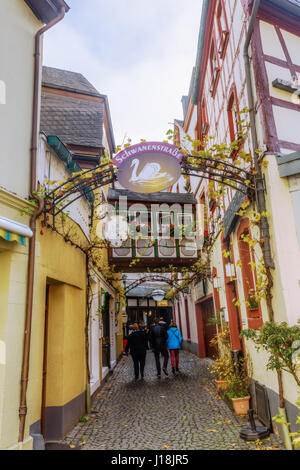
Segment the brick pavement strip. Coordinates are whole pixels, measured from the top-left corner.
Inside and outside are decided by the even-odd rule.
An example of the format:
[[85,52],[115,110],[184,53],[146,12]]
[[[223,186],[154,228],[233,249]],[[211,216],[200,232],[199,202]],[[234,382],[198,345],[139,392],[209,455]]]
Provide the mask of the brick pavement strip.
[[[144,380],[133,381],[133,366],[131,358],[122,358],[111,376],[93,400],[91,412],[86,422],[80,422],[66,437],[63,442],[75,447],[79,446],[83,450],[205,450],[247,450],[255,448],[254,443],[248,443],[239,438],[240,428],[248,425],[248,419],[237,417],[217,394],[215,386],[207,369],[210,363],[210,359],[201,359],[184,351],[180,351],[180,372],[173,377],[169,364],[169,377],[157,378],[153,353],[149,351],[147,355]],[[267,447],[276,446],[284,448],[274,434],[265,444]]]

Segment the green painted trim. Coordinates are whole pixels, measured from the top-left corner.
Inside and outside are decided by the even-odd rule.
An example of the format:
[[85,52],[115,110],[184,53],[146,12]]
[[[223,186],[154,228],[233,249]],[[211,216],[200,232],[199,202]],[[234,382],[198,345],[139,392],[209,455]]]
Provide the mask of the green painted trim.
[[73,173],[74,172],[78,172],[82,171],[81,167],[79,166],[77,162],[73,161],[72,161],[67,164],[67,168]]
[[132,257],[135,258],[136,256],[136,250],[135,239],[133,239],[131,240],[132,248]]
[[47,136],[47,141],[49,145],[53,148],[57,155],[67,166],[72,163],[73,159],[71,152],[69,151],[57,136]]
[[176,250],[176,254],[177,258],[180,258],[180,250],[179,243],[179,239],[177,239],[175,240]]
[[104,310],[105,307],[106,297],[107,292],[103,289],[101,289],[100,294],[101,310]]
[[208,13],[209,5],[210,0],[203,0],[201,19],[198,39],[197,54],[195,70],[195,75],[193,87],[192,98],[192,104],[197,105],[199,78],[200,80],[200,67],[203,55],[203,48],[206,29],[206,21]]
[[[73,155],[67,148],[60,139],[56,136],[47,136],[47,141],[50,147],[54,150],[57,155],[65,164],[68,170],[72,172],[81,172],[82,170],[78,163],[73,160]],[[84,195],[91,205],[95,199],[94,192],[88,187],[83,190]]]
[[283,177],[292,176],[298,174],[300,174],[300,151],[296,152],[294,152],[288,155],[279,154],[279,153],[276,155],[279,172],[281,178]]
[[158,241],[156,238],[154,245],[154,251],[155,257],[158,257],[159,256],[158,247]]

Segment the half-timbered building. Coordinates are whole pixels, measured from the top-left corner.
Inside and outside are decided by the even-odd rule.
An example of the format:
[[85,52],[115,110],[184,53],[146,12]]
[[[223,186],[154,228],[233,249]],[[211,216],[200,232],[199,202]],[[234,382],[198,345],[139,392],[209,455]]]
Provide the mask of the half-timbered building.
[[[300,149],[299,125],[300,121],[300,2],[296,0],[212,0],[204,1],[199,36],[196,64],[188,96],[183,98],[184,121],[175,120],[174,125],[177,138],[184,147],[186,134],[203,142],[211,135],[214,142],[230,144],[239,136],[243,118],[250,124],[248,137],[242,141],[243,150],[252,156],[252,164],[261,175],[257,211],[267,213],[260,230],[250,214],[253,205],[244,214],[239,211],[246,197],[231,187],[226,190],[221,204],[217,208],[209,196],[208,180],[200,178],[181,179],[175,191],[192,191],[202,211],[202,230],[211,233],[214,229],[214,220],[218,217],[223,221],[223,229],[215,239],[211,260],[211,279],[199,286],[192,285],[189,294],[179,296],[175,303],[175,311],[181,322],[185,340],[187,340],[187,315],[193,316],[197,325],[199,356],[210,356],[209,339],[212,332],[209,320],[212,315],[219,319],[219,328],[229,325],[232,353],[236,357],[250,355],[252,364],[253,404],[259,417],[266,425],[271,426],[271,417],[278,413],[278,386],[276,374],[266,369],[267,356],[261,352],[257,353],[252,343],[240,339],[241,330],[245,328],[259,329],[271,317],[264,297],[257,302],[251,302],[251,296],[257,289],[259,260],[263,259],[273,278],[272,299],[274,321],[295,325],[299,319],[300,283],[300,211],[299,207]],[[297,391],[296,383],[290,375],[283,373],[283,387],[289,421],[295,422]],[[261,241],[249,245],[245,239]],[[236,157],[233,151],[231,159],[233,164]]]

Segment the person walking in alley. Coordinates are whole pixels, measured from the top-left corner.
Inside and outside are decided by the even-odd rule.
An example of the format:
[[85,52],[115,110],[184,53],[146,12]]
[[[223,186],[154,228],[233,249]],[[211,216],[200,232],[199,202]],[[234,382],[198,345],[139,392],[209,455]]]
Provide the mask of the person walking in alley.
[[168,376],[167,368],[169,357],[167,343],[168,334],[165,328],[165,321],[163,326],[160,321],[158,324],[157,319],[152,327],[151,327],[149,335],[149,340],[152,350],[154,353],[156,364],[157,372],[157,376],[161,378],[161,371],[160,354],[164,357],[163,365],[163,372]]
[[172,371],[174,375],[175,373],[175,369],[178,373],[179,371],[179,351],[181,346],[182,340],[182,336],[175,322],[171,322],[169,330],[167,332],[168,336],[167,343],[171,358]]
[[144,371],[146,358],[147,344],[147,338],[145,332],[140,329],[138,324],[136,323],[132,325],[133,332],[128,336],[128,339],[125,350],[125,354],[128,355],[129,350],[133,360],[134,368],[135,379],[138,380],[140,374],[142,379],[144,376]]

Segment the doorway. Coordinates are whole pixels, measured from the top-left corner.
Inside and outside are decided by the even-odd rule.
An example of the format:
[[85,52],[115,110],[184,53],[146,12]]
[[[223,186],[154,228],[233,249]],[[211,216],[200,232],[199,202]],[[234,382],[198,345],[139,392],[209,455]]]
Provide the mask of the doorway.
[[45,315],[44,338],[44,351],[43,362],[42,385],[42,393],[41,416],[41,433],[44,437],[46,433],[46,388],[47,380],[46,382],[47,374],[47,356],[48,334],[48,327],[49,305],[49,291],[50,287],[48,283],[46,286]]
[[212,322],[215,318],[213,298],[212,297],[204,301],[196,304],[197,321],[198,339],[198,348],[200,357],[206,357],[215,358],[218,353],[215,349],[210,343],[211,339],[213,339],[216,334],[216,325]]
[[216,334],[216,325],[211,322],[215,317],[213,299],[210,299],[202,303],[202,311],[204,326],[204,338],[205,342],[206,356],[212,358],[216,356],[217,352],[215,348],[210,344],[210,342]]
[[105,299],[104,306],[102,312],[102,323],[103,327],[102,344],[102,367],[107,367],[110,369],[111,365],[110,350],[111,345],[110,342],[110,312],[109,308],[110,302],[110,296],[107,291],[105,294]]

